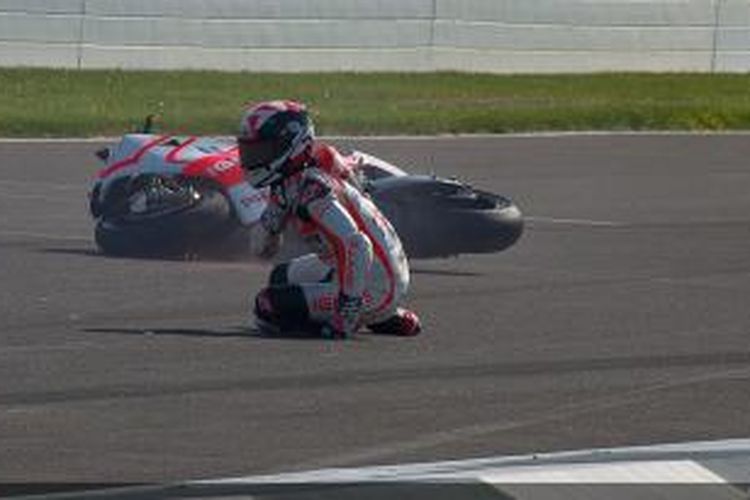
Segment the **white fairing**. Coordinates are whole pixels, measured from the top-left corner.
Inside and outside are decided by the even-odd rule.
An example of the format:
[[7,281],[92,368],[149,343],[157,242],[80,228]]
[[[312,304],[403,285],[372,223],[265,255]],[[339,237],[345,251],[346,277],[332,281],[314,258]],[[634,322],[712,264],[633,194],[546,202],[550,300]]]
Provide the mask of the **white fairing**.
[[[202,137],[162,136],[151,134],[125,134],[118,144],[112,147],[104,169],[122,162],[123,166],[100,180],[102,184],[101,196],[104,196],[109,185],[116,179],[142,174],[158,174],[170,176],[185,173],[185,169],[194,163],[207,157],[225,154],[236,148],[236,141],[230,137]],[[242,225],[250,225],[256,222],[266,207],[269,194],[267,188],[257,189],[246,182],[224,184],[225,193],[231,202]],[[216,176],[218,181],[222,170],[229,168],[237,168],[236,162],[226,163],[218,160],[215,165],[205,171],[208,177]]]
[[[190,144],[183,145],[190,137],[175,136],[170,138],[165,136],[165,141],[154,147],[150,148],[142,155],[134,166],[139,172],[148,173],[157,173],[173,170],[178,173],[185,164],[199,159],[206,156],[225,152],[233,148],[236,144],[233,139],[220,137],[199,137],[193,138]],[[153,134],[125,134],[120,141],[111,150],[107,162],[107,166],[115,164],[136,154],[150,143],[161,137]],[[167,155],[179,147],[181,151],[170,161],[166,160]]]
[[366,178],[399,177],[409,175],[404,170],[392,164],[374,156],[358,151],[353,151],[350,158],[357,167],[362,171]]
[[111,165],[131,156],[155,138],[155,136],[151,134],[125,134],[117,144],[111,148],[109,158],[108,156],[107,165]]

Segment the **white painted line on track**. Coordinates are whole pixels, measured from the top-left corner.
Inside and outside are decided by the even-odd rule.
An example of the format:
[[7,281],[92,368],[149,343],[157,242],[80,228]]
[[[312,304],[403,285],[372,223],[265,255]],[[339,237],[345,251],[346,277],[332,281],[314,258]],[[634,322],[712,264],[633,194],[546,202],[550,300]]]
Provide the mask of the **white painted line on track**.
[[38,353],[47,352],[70,351],[95,348],[105,348],[101,344],[97,344],[90,342],[80,341],[57,344],[35,345],[0,346],[0,355],[16,355],[20,353]]
[[584,137],[689,137],[729,137],[733,136],[744,137],[750,136],[750,130],[726,131],[594,131],[552,131],[507,133],[503,134],[497,133],[483,133],[420,135],[400,135],[354,136],[343,135],[329,136],[321,136],[320,138],[326,140],[387,140],[421,141],[438,140],[485,139],[548,139]]
[[627,224],[620,222],[604,220],[580,219],[570,218],[560,218],[544,216],[525,216],[524,219],[531,222],[537,222],[564,225],[569,225],[611,227],[625,227]]
[[13,237],[20,237],[37,239],[56,240],[76,241],[79,242],[83,241],[88,242],[92,241],[92,236],[66,235],[62,235],[45,233],[25,231],[4,230],[0,230],[0,238],[4,236]]
[[[507,133],[505,134],[495,133],[416,135],[340,135],[318,136],[322,140],[371,140],[375,141],[386,140],[423,141],[465,139],[523,139],[546,138],[595,137],[605,137],[609,136],[618,137],[683,137],[687,136],[706,137],[729,137],[733,136],[744,137],[750,136],[750,131],[740,130],[730,131],[593,131],[556,131]],[[119,141],[120,137],[105,137],[55,137],[51,138],[39,137],[23,137],[19,138],[7,137],[0,137],[0,144],[33,144],[90,143],[115,142]],[[178,136],[191,135],[183,133],[173,133]],[[226,135],[217,134],[216,137],[231,137]],[[162,133],[170,134],[169,130]],[[214,134],[205,134],[209,137]]]
[[2,200],[30,200],[42,202],[45,204],[58,203],[74,203],[79,206],[81,200],[72,200],[68,197],[62,198],[56,198],[52,197],[48,194],[24,194],[12,192],[2,192]]
[[480,474],[479,478],[484,482],[494,484],[662,484],[724,484],[726,480],[692,460],[676,460],[652,461],[633,461],[617,463],[599,463],[552,465],[544,467],[526,466],[504,468]]
[[53,144],[76,143],[88,143],[111,142],[119,140],[119,138],[113,137],[79,137],[81,138],[71,137],[48,138],[42,137],[22,137],[18,138],[8,137],[0,137],[0,144]]
[[83,189],[87,189],[87,186],[76,184],[70,184],[46,182],[32,181],[0,180],[0,187],[19,188],[31,188],[49,190],[78,191]]
[[[474,459],[349,468],[318,469],[298,472],[196,481],[191,484],[237,485],[246,484],[317,484],[391,482],[483,482],[493,484],[574,484],[706,484],[747,483],[750,473],[738,465],[738,459],[744,463],[750,463],[750,439],[729,439],[724,440],[638,446],[634,447],[606,448],[523,455],[498,456]],[[717,472],[705,464],[719,461],[733,462],[733,467],[727,468],[726,474]]]

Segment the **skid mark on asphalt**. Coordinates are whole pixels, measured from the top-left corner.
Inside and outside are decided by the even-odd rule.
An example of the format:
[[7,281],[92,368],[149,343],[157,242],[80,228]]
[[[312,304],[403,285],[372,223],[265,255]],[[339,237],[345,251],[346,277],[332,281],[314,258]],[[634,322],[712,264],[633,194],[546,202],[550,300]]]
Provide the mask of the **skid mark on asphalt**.
[[522,420],[476,424],[423,435],[411,440],[373,447],[366,449],[305,462],[294,465],[290,470],[301,470],[332,467],[341,467],[370,462],[380,461],[406,453],[432,448],[496,433],[507,432],[582,416],[596,412],[628,406],[661,392],[722,380],[750,379],[750,368],[740,368],[694,376],[674,381],[658,383],[639,389],[623,392],[617,395],[561,406],[552,413]]

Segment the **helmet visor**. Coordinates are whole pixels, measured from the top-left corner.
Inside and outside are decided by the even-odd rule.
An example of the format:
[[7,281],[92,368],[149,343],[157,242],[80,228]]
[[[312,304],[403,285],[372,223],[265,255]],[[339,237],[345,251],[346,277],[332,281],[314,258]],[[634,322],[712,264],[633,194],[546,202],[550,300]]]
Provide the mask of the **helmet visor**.
[[267,168],[272,162],[278,158],[280,151],[278,142],[260,139],[256,139],[240,136],[237,140],[242,168],[249,170],[253,170],[263,168]]

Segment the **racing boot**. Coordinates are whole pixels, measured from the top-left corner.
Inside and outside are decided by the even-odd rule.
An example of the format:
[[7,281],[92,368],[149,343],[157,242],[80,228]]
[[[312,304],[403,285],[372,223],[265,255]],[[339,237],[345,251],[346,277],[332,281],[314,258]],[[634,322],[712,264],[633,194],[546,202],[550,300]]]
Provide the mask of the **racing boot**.
[[309,329],[310,322],[306,302],[302,290],[299,286],[291,285],[289,286],[273,286],[262,289],[257,295],[254,302],[254,313],[256,325],[262,330],[272,334],[305,331]]
[[368,325],[368,329],[374,333],[379,334],[387,334],[399,336],[414,336],[420,333],[422,330],[421,322],[418,316],[411,310],[399,307],[394,315],[384,321],[377,323]]

